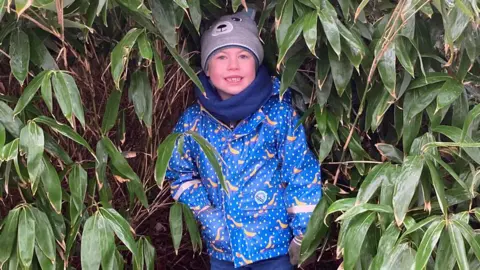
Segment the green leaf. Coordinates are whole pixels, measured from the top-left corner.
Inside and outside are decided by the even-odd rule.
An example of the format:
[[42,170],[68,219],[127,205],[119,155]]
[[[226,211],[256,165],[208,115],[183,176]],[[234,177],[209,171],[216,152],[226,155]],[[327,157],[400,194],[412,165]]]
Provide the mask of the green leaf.
[[129,56],[132,49],[138,37],[144,30],[134,28],[129,31],[115,47],[112,51],[111,56],[111,71],[113,79],[117,89],[120,89],[120,82],[125,66],[128,62]]
[[189,8],[190,15],[190,19],[198,33],[200,32],[200,26],[202,18],[202,10],[200,4],[201,4],[200,1],[192,0],[187,0],[187,1]]
[[292,83],[298,70],[303,62],[305,58],[305,54],[301,53],[289,58],[286,62],[285,65],[281,79],[280,91],[280,95],[282,98],[284,94]]
[[119,107],[122,95],[122,92],[114,89],[111,93],[108,99],[105,110],[102,120],[102,134],[105,135],[111,130],[115,124],[117,120]]
[[19,139],[16,139],[4,146],[0,153],[0,160],[7,161],[13,160],[13,159],[17,158],[18,154]]
[[393,209],[390,206],[386,205],[377,204],[361,203],[363,204],[356,205],[348,210],[343,214],[340,216],[335,220],[336,222],[347,219],[352,218],[362,213],[369,211],[371,212],[386,213],[388,214],[393,213]]
[[437,96],[440,92],[439,85],[437,84],[432,84],[427,86],[410,90],[406,92],[404,102],[403,101],[404,107],[404,122],[410,122],[412,118],[421,113],[426,109],[429,105]]
[[451,245],[449,237],[448,232],[447,230],[444,230],[441,235],[437,249],[437,252],[435,262],[435,270],[452,270],[456,263],[455,257],[453,255],[452,245]]
[[334,51],[339,58],[341,55],[341,45],[339,28],[338,27],[335,20],[335,17],[332,17],[327,10],[322,9],[318,11],[318,16],[323,28],[328,41],[331,47]]
[[0,121],[9,133],[15,137],[19,137],[20,133],[20,130],[23,124],[22,123],[18,118],[14,117],[13,116],[13,112],[11,108],[6,104],[4,102],[0,101]]
[[[396,95],[396,88],[395,90],[396,84],[396,58],[395,43],[391,43],[384,52],[380,58],[378,62],[378,70],[383,83],[385,87],[393,97]],[[379,42],[375,51],[375,55],[378,56],[383,45],[383,43]]]
[[[183,204],[182,203],[184,219],[188,229],[193,249],[194,252],[198,251],[200,253],[202,250],[202,239],[200,233],[198,229],[198,226],[193,213],[187,205]],[[147,262],[148,262],[147,258],[145,258]]]
[[381,185],[383,181],[387,181],[389,177],[391,177],[390,173],[392,166],[390,163],[382,163],[384,164],[377,165],[371,170],[362,183],[358,191],[356,198],[355,205],[359,205],[368,202],[376,192]]
[[39,264],[42,270],[55,270],[56,265],[55,260],[52,261],[48,258],[46,256],[39,246],[38,243],[35,243],[35,247],[34,248],[36,257]]
[[50,53],[44,44],[44,40],[42,40],[32,31],[27,32],[29,36],[30,52],[30,59],[36,66],[41,67],[44,71],[51,70],[57,70],[58,66],[55,61],[55,60]]
[[327,209],[329,205],[328,201],[327,196],[323,196],[320,201],[315,208],[309,221],[305,235],[301,245],[301,257],[300,261],[303,262],[308,258],[314,253],[324,237],[326,236],[328,229],[327,225],[324,224],[323,221],[325,217]]
[[97,212],[94,215],[87,219],[84,226],[81,241],[81,263],[82,269],[91,270],[98,270],[100,266],[101,260],[101,244],[100,234],[98,223],[99,216]]
[[72,76],[64,72],[60,72],[62,73],[56,73],[63,77],[63,80],[68,91],[68,94],[70,98],[70,103],[72,107],[72,111],[75,116],[79,121],[83,128],[85,129],[85,121],[83,108],[82,101],[80,96],[80,92]]
[[173,153],[175,146],[177,140],[179,136],[183,135],[179,133],[172,133],[166,137],[162,143],[158,146],[157,153],[157,159],[155,165],[155,172],[154,176],[158,186],[163,190],[163,184],[167,169],[169,161]]
[[49,200],[50,204],[57,213],[61,213],[62,199],[62,189],[59,177],[55,169],[48,159],[44,155],[42,159],[44,168],[41,175],[41,179],[47,196]]
[[17,243],[18,247],[18,255],[21,263],[25,268],[29,268],[32,262],[34,249],[35,239],[35,230],[36,226],[34,217],[30,207],[24,207],[20,212],[19,216],[18,225],[18,233],[17,237],[18,241]]
[[315,50],[316,45],[317,41],[317,15],[315,11],[313,11],[305,15],[305,19],[303,27],[303,36],[308,47],[313,55],[316,55]]
[[153,104],[152,91],[148,77],[146,72],[145,72],[139,70],[132,74],[132,76],[129,91],[129,96],[133,102],[135,111],[139,120],[144,122],[147,127],[151,127],[152,123],[152,110]]
[[165,82],[164,75],[165,77],[165,72],[163,63],[161,58],[159,54],[154,50],[154,55],[155,67],[157,78],[157,88],[162,88]]
[[14,116],[18,115],[28,104],[33,98],[42,83],[42,80],[46,77],[44,76],[49,76],[49,72],[45,71],[44,71],[35,76],[35,77],[27,86],[24,90],[23,93],[17,102],[13,112]]
[[340,33],[340,34],[347,43],[351,50],[351,51],[355,52],[359,52],[359,53],[362,57],[365,56],[366,50],[365,46],[361,38],[356,33],[352,32],[348,29],[345,26],[341,21],[336,18],[335,17],[335,21],[337,26]]
[[423,237],[417,252],[415,260],[415,270],[422,270],[427,264],[432,252],[436,245],[446,223],[444,219],[443,221],[435,222],[429,226]]
[[451,79],[451,78],[452,77],[445,73],[439,72],[433,72],[425,74],[425,77],[421,77],[416,79],[411,82],[408,88],[409,89],[413,89],[440,82],[444,82]]
[[395,246],[393,250],[388,255],[387,260],[385,260],[380,269],[383,270],[391,269],[402,270],[412,269],[414,265],[415,261],[415,251],[410,247],[410,243],[402,243]]
[[175,248],[175,252],[178,256],[178,251],[179,249],[182,236],[183,229],[182,214],[182,205],[178,203],[174,203],[171,207],[170,209],[169,220],[170,228],[173,244],[174,250]]
[[68,182],[70,190],[70,213],[72,225],[76,222],[77,218],[82,215],[83,207],[84,207],[83,202],[84,202],[87,188],[87,174],[80,164],[76,164],[71,171],[68,178]]
[[401,64],[409,74],[413,77],[415,76],[414,71],[414,60],[412,54],[413,47],[411,43],[410,44],[410,40],[403,36],[398,36],[395,40],[395,54]]
[[394,247],[401,232],[393,221],[382,235],[379,241],[377,254],[374,259],[372,263],[372,270],[379,269],[383,263],[390,255]]
[[149,19],[151,19],[150,15],[151,11],[146,8],[143,2],[143,0],[117,0],[118,3],[124,6],[130,10],[136,12],[140,13],[143,16]]
[[375,212],[365,213],[359,215],[352,219],[349,229],[346,233],[345,238],[347,241],[344,247],[344,269],[353,269],[356,263],[360,256],[361,250],[359,247],[361,247],[363,243],[369,229],[371,225],[375,219]]
[[[5,127],[0,122],[0,150],[4,147],[6,139],[6,134]],[[1,156],[0,154],[0,158],[1,160]]]
[[327,212],[324,219],[324,224],[326,219],[330,214],[331,214],[335,212],[342,211],[346,211],[354,206],[356,199],[354,198],[347,198],[343,199],[340,199],[335,201],[328,207]]
[[461,187],[467,191],[469,190],[469,189],[464,182],[465,181],[462,181],[456,172],[446,163],[438,156],[436,155],[429,155],[429,156],[442,166],[457,182]]
[[444,186],[443,180],[440,177],[438,171],[432,162],[431,162],[427,157],[426,162],[428,166],[432,180],[433,185],[435,189],[442,213],[446,216],[448,215],[448,208],[445,195]]
[[30,46],[29,42],[28,35],[19,28],[17,30],[12,32],[10,36],[10,45],[9,49],[10,59],[10,65],[13,75],[19,82],[22,86],[28,74],[30,57]]
[[469,269],[468,265],[468,261],[465,248],[464,241],[462,237],[461,231],[455,223],[452,222],[447,225],[450,240],[452,247],[453,253],[456,259],[459,269],[464,270]]
[[403,121],[403,136],[402,140],[403,144],[403,151],[405,154],[409,154],[413,142],[415,138],[416,138],[421,126],[423,114],[417,114],[417,115],[413,117],[410,121]]
[[[2,244],[2,248],[0,248],[0,267],[10,258],[13,248],[16,243],[17,232],[20,210],[21,209],[17,208],[10,211],[7,216],[2,223],[2,230],[0,234],[0,241]],[[13,252],[15,254],[17,252]]]
[[316,60],[315,77],[315,82],[316,89],[315,93],[317,98],[317,102],[320,106],[324,106],[327,102],[330,95],[332,83],[332,76],[328,76],[329,74],[330,67],[327,55],[323,54]]
[[329,46],[328,52],[328,56],[330,61],[330,64],[333,80],[339,96],[341,96],[350,82],[351,77],[353,72],[353,67],[346,56],[342,54],[339,58]]
[[140,53],[141,57],[143,57],[143,58],[151,61],[153,57],[153,52],[151,47],[151,43],[148,38],[146,32],[141,32],[143,33],[138,36],[138,40],[137,40]]
[[99,233],[101,249],[101,263],[102,269],[115,269],[115,252],[116,250],[114,234],[110,227],[109,223],[107,219],[101,215],[99,215],[97,223]]
[[444,84],[440,90],[437,96],[437,106],[436,111],[440,110],[440,109],[450,105],[452,103],[457,99],[464,90],[464,87],[462,83],[457,81],[453,79],[448,79]]
[[303,31],[304,23],[304,22],[306,18],[305,16],[299,18],[290,26],[289,27],[285,37],[282,43],[280,47],[279,45],[279,54],[277,64],[277,68],[278,70],[285,57],[288,51],[296,41],[302,32]]
[[294,7],[294,0],[283,0],[282,2],[276,5],[275,10],[275,20],[277,21],[275,30],[275,35],[277,44],[283,44],[286,35],[288,30],[292,24],[293,15]]
[[[465,119],[463,126],[461,135],[460,142],[464,141],[466,136],[472,137],[472,135],[473,129],[475,125],[472,125],[472,123],[479,115],[480,117],[480,104],[477,104],[473,109],[469,111]],[[468,109],[468,104],[467,107]]]
[[64,78],[62,74],[63,73],[54,73],[52,79],[53,88],[55,93],[55,96],[62,112],[71,125],[73,127],[74,127],[74,123],[72,115],[72,106],[71,101],[65,79]]
[[175,14],[174,5],[173,1],[152,0],[150,5],[152,10],[153,17],[156,27],[170,47],[175,47],[177,44],[177,38],[176,29],[177,25],[175,19]]
[[[35,238],[36,244],[39,248],[41,252],[48,260],[52,265],[55,264],[56,258],[56,252],[55,237],[49,220],[46,214],[36,208],[31,208],[31,210],[35,219],[36,224],[35,229]],[[36,252],[37,255],[40,252]]]
[[476,239],[478,239],[477,235],[474,231],[472,227],[465,222],[461,220],[457,219],[458,220],[453,220],[451,226],[455,226],[457,230],[459,230],[465,239],[466,239],[473,251],[478,260],[480,260],[480,242]]
[[229,196],[229,192],[227,187],[225,183],[225,177],[223,174],[222,169],[218,160],[220,156],[219,154],[213,146],[204,138],[196,133],[190,132],[186,132],[200,145],[201,149],[208,159],[214,170],[218,178],[222,188],[226,193]]
[[396,182],[393,200],[393,205],[396,223],[399,227],[402,224],[404,219],[410,203],[414,195],[417,186],[419,182],[421,173],[423,168],[424,161],[422,156],[408,156],[404,161],[400,174]]
[[331,151],[332,148],[335,141],[335,138],[332,132],[328,131],[322,138],[320,142],[319,156],[318,157],[319,161],[322,162],[328,155]]
[[326,108],[320,108],[320,106],[316,105],[315,108],[315,113],[316,125],[317,129],[323,137],[324,136],[325,136],[327,129],[327,118],[328,110],[327,112]]
[[39,123],[45,124],[59,133],[78,143],[83,146],[94,155],[94,151],[93,150],[89,145],[87,141],[72,129],[68,126],[58,122],[51,118],[44,116],[39,116],[33,120],[34,122]]
[[49,71],[48,75],[44,76],[44,77],[41,84],[41,94],[44,101],[47,106],[47,107],[51,114],[52,112],[53,114],[53,102],[52,87],[51,78],[51,74]]
[[[147,270],[154,270],[154,266],[156,258],[156,250],[147,238],[143,238],[143,246],[144,258]],[[201,240],[200,238],[200,242],[201,244]]]
[[389,159],[394,162],[399,163],[403,163],[403,159],[404,155],[403,152],[398,149],[392,145],[384,143],[376,143],[375,146],[381,155],[386,158]]
[[101,215],[109,222],[110,228],[114,231],[116,235],[125,245],[132,253],[134,256],[138,256],[138,251],[133,237],[132,232],[134,233],[133,227],[132,229],[129,224],[117,211],[112,208],[99,208]]
[[113,167],[124,176],[131,181],[131,187],[143,206],[148,207],[148,203],[145,192],[142,186],[140,179],[130,166],[127,161],[123,156],[117,149],[110,139],[107,137],[102,137],[102,143],[105,148],[107,153],[111,160]]
[[26,151],[27,155],[27,166],[31,182],[33,183],[37,181],[43,170],[43,165],[42,167],[41,160],[43,155],[44,149],[44,137],[43,130],[34,123],[30,121],[21,131],[20,136],[20,147]]

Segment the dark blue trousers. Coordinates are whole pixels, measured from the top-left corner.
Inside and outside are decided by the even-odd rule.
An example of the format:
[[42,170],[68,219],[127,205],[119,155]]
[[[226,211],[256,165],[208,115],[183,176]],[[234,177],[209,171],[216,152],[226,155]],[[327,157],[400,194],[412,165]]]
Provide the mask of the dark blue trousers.
[[290,263],[288,254],[282,256],[276,257],[269,259],[260,261],[238,268],[234,268],[233,262],[219,260],[214,258],[210,258],[211,270],[232,270],[236,269],[261,270],[292,270],[293,266]]

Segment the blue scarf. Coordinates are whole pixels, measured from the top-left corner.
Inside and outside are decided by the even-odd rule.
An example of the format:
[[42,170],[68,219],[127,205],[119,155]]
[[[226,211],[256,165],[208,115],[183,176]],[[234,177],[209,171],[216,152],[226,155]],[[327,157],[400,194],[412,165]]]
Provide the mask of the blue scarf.
[[246,118],[251,115],[264,105],[273,92],[272,78],[270,76],[266,67],[262,65],[258,70],[254,81],[246,88],[238,94],[233,96],[226,100],[222,100],[214,86],[210,82],[209,78],[203,72],[198,76],[205,89],[207,98],[203,94],[198,87],[195,87],[195,95],[203,106],[205,108],[216,118],[226,124],[235,123]]

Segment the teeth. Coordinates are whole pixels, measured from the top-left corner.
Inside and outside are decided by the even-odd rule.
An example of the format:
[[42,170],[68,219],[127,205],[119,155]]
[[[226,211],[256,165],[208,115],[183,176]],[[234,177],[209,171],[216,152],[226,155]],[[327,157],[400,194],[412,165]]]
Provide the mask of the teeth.
[[242,79],[238,78],[227,78],[226,80],[229,82],[238,82]]

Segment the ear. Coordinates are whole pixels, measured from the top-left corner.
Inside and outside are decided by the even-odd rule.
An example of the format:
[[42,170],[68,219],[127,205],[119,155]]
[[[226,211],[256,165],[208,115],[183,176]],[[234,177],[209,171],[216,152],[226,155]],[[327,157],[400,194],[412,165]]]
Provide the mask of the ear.
[[204,71],[206,76],[209,77],[210,77],[210,74],[209,69],[210,71],[209,67],[209,63],[208,62],[206,68],[208,68]]

